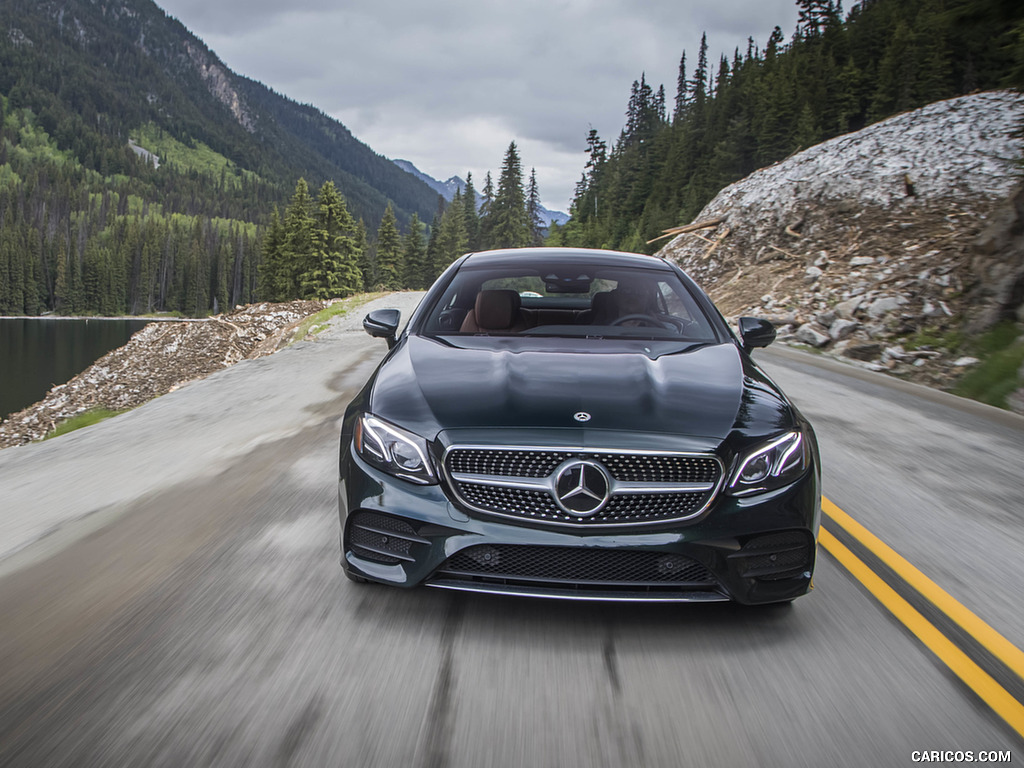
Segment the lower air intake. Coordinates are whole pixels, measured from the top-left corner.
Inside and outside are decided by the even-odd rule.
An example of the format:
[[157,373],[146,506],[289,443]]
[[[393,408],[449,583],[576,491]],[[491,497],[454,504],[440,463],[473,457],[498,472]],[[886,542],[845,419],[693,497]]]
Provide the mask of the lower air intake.
[[460,551],[447,560],[437,574],[440,578],[505,583],[535,583],[580,586],[633,588],[646,587],[711,588],[717,583],[710,571],[701,563],[680,555],[662,552],[517,545],[477,545]]

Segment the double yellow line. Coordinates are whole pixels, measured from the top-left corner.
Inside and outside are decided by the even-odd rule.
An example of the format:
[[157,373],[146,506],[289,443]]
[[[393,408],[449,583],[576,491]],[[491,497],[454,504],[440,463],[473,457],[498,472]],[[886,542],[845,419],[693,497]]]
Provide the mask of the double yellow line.
[[[1013,696],[840,541],[823,524],[818,542],[876,597],[880,602],[1020,736],[1024,739],[1024,705]],[[1020,679],[1024,682],[1024,653],[926,576],[900,555],[828,499],[822,498],[822,509],[826,522],[837,525],[889,568],[901,579],[962,629]]]

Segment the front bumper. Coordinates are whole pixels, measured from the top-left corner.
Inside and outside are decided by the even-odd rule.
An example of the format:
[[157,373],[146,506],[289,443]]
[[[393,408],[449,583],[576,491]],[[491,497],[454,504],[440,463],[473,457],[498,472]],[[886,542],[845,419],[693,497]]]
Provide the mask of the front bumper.
[[427,586],[465,591],[584,600],[680,602],[736,601],[747,605],[787,601],[806,593],[811,587],[820,510],[820,491],[817,472],[813,468],[797,481],[785,487],[752,497],[737,498],[720,493],[699,521],[632,528],[598,529],[581,531],[547,528],[466,511],[452,503],[441,485],[420,486],[398,480],[369,466],[349,449],[343,455],[339,495],[342,565],[350,574],[398,587]]

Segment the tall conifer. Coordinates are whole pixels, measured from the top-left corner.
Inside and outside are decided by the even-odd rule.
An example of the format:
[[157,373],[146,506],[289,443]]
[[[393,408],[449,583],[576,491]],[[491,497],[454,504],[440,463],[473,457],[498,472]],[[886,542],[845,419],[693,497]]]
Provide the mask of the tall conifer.
[[531,233],[526,211],[521,164],[516,145],[513,140],[506,152],[491,213],[493,223],[491,231],[492,246],[498,248],[518,248],[528,245],[531,240]]

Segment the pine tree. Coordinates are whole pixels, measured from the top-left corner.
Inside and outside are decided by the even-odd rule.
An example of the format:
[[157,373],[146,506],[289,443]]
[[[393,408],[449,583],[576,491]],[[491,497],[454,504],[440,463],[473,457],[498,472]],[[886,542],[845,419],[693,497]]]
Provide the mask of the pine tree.
[[284,281],[285,268],[283,251],[284,237],[284,228],[277,208],[275,207],[272,213],[270,222],[263,240],[262,262],[259,268],[258,292],[261,299],[269,301],[277,301],[281,299],[278,288],[279,284]]
[[680,60],[677,79],[677,86],[673,116],[673,122],[677,123],[682,120],[685,115],[689,100],[689,87],[686,75],[686,54],[684,50]]
[[362,277],[362,291],[375,291],[379,280],[375,251],[369,245],[366,225],[361,217],[356,225],[355,248],[357,255],[357,264],[359,272]]
[[795,0],[799,9],[798,16],[798,23],[800,31],[806,36],[811,37],[817,36],[836,13],[836,9],[833,0]]
[[477,198],[472,179],[472,173],[467,172],[466,184],[463,192],[464,216],[467,235],[467,251],[473,251],[480,250],[481,223],[477,205]]
[[708,71],[709,67],[708,60],[708,46],[705,32],[702,37],[698,55],[698,60],[693,79],[691,91],[692,95],[692,102],[697,109],[702,109],[708,96],[707,91]]
[[379,290],[397,290],[403,287],[402,280],[404,269],[402,258],[402,244],[397,225],[397,220],[392,206],[389,202],[377,232],[376,255],[377,260],[378,280],[377,286]]
[[427,252],[424,237],[424,226],[415,212],[411,216],[407,231],[402,240],[403,261],[405,269],[404,284],[409,288],[419,290],[427,288],[432,277],[426,261]]
[[[493,247],[492,231],[493,227],[493,204],[495,193],[490,170],[485,174],[485,184],[482,193],[481,204],[479,210],[480,223],[479,250],[488,249]],[[440,218],[435,216],[435,223],[439,222]]]
[[460,193],[457,191],[441,217],[436,241],[433,266],[435,274],[439,274],[454,260],[465,253],[467,249],[468,235],[465,225],[465,206]]
[[282,300],[295,299],[301,296],[300,278],[312,266],[314,217],[313,212],[313,201],[309,193],[307,182],[304,178],[300,178],[296,185],[295,191],[284,218],[284,240],[282,249],[283,261],[278,288],[279,295]]
[[491,217],[493,221],[491,230],[492,248],[518,248],[528,245],[531,239],[530,226],[526,213],[521,164],[514,140],[507,149],[499,179],[497,192],[493,201]]
[[531,244],[536,246],[543,244],[545,224],[541,212],[542,207],[536,177],[535,168],[531,168],[531,172],[527,192],[526,204],[527,218],[531,232]]
[[308,298],[325,299],[345,297],[362,289],[362,277],[357,264],[359,254],[356,250],[356,227],[344,200],[332,180],[324,183],[318,195],[317,210],[312,239],[312,264],[301,277],[302,295]]

